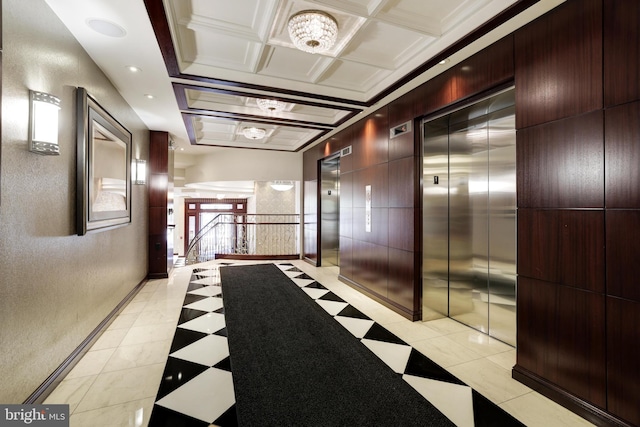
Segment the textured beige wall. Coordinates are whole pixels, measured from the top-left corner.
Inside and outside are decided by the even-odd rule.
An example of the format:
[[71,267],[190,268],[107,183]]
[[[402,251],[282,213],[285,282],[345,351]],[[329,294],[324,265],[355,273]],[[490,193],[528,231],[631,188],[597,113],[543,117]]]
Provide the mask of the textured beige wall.
[[[83,86],[133,134],[133,157],[148,158],[148,130],[43,0],[3,0],[2,145],[0,186],[0,403],[22,403],[145,276],[147,263],[147,199],[145,186],[132,185],[132,223],[126,227],[80,236],[75,232],[75,87]],[[40,90],[60,97],[62,102],[60,118],[60,156],[43,156],[27,152],[28,89]]]

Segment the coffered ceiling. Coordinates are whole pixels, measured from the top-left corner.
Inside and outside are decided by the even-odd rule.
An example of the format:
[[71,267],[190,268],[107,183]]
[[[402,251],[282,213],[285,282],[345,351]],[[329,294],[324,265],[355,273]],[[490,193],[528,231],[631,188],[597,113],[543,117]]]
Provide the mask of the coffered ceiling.
[[[169,131],[178,145],[187,152],[200,152],[213,146],[286,151],[299,151],[346,124],[420,75],[504,23],[535,6],[538,14],[557,5],[557,0],[187,0],[45,0],[58,15],[151,129]],[[297,50],[288,36],[287,24],[290,17],[301,10],[320,10],[334,17],[338,25],[337,42],[328,52],[312,54]],[[88,24],[91,19],[100,19],[123,30],[124,34],[106,35],[92,30]],[[262,111],[257,104],[257,99],[275,99],[285,103],[282,111]],[[248,139],[242,132],[251,126],[265,130],[264,139]],[[135,76],[126,69],[132,65],[142,70]]]

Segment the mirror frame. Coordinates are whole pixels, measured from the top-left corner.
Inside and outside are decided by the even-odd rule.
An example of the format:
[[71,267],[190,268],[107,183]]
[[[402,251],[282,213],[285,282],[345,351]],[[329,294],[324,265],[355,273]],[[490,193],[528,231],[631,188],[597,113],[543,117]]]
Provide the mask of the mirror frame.
[[[86,89],[80,87],[76,89],[77,123],[77,155],[76,212],[77,234],[82,235],[94,231],[100,231],[126,225],[131,222],[131,156],[132,134],[112,116],[93,98],[87,93]],[[93,210],[92,200],[98,195],[94,183],[94,173],[98,159],[92,159],[96,145],[93,136],[96,127],[108,132],[117,144],[125,145],[125,164],[121,165],[125,172],[124,182],[126,186],[125,209],[98,211]]]

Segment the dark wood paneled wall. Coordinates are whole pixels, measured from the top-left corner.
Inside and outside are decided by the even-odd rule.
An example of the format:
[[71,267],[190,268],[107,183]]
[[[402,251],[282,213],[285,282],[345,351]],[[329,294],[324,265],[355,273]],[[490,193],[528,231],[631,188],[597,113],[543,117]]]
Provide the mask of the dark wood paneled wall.
[[168,213],[169,169],[169,133],[160,131],[150,131],[150,137],[148,183],[149,219],[148,278],[167,278],[172,262],[172,253],[170,261],[168,252],[174,246],[167,241]]
[[[421,170],[419,118],[434,113],[447,111],[515,81],[516,95],[518,223],[517,363],[512,376],[598,424],[640,425],[640,286],[636,283],[640,273],[640,53],[640,3],[636,0],[569,0],[547,14],[394,101],[332,138],[305,152],[305,181],[317,180],[317,161],[351,144],[354,154],[345,158],[341,176],[340,241],[340,278],[411,319],[421,316]],[[364,232],[364,185],[373,186],[373,233]],[[395,138],[389,138],[389,128],[411,121],[412,131]],[[317,193],[304,198],[317,204]],[[310,184],[304,191],[318,191]]]
[[513,376],[598,424],[640,424],[640,348],[639,317],[640,289],[637,285],[640,232],[640,108],[639,48],[640,2],[625,0],[571,0],[515,33],[518,197],[518,290],[517,361]]
[[[317,225],[317,181],[318,161],[352,145],[352,154],[341,158],[340,173],[340,278],[365,293],[410,319],[418,320],[421,316],[422,296],[421,274],[422,242],[421,180],[422,176],[420,127],[420,118],[430,113],[461,103],[513,82],[514,76],[513,36],[508,36],[391,103],[381,108],[335,136],[304,153],[305,205],[305,258],[312,263],[317,261],[318,232]],[[365,188],[368,184],[372,186],[372,230],[368,233],[365,228]],[[408,122],[411,130],[392,138],[390,129]]]

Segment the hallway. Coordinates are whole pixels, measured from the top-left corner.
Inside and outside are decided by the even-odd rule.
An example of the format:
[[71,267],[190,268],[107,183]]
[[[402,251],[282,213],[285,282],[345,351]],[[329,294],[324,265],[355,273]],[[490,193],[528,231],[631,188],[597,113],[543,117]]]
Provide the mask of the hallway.
[[[211,306],[198,308],[212,314],[221,307],[210,298],[217,293],[217,266],[223,262],[214,261],[193,266],[176,268],[168,279],[150,281],[123,311],[91,349],[44,403],[70,403],[71,426],[147,426],[157,393],[167,382],[161,384],[167,358],[172,344],[177,324],[181,325],[178,331],[197,330],[206,324],[187,329],[183,326],[187,319],[181,319],[182,307],[200,302]],[[295,277],[303,272],[467,384],[529,426],[564,426],[591,425],[579,417],[511,379],[511,368],[515,361],[515,349],[450,319],[412,323],[337,280],[337,268],[316,268],[302,261],[293,261],[292,265],[280,265],[289,277]],[[225,394],[219,386],[214,390],[197,390],[180,402],[168,398],[164,402],[167,406],[188,404],[207,394],[216,397],[216,403],[207,405],[206,410],[219,413],[205,415],[216,419],[233,405],[232,384],[227,384]],[[224,345],[212,346],[213,352],[204,365],[224,364],[226,357]],[[450,405],[452,416],[462,416],[457,401],[448,393],[443,400]],[[193,357],[206,357],[202,351],[180,355],[185,360],[194,361]],[[219,341],[215,335],[209,335],[210,341]],[[191,278],[195,268],[198,277]],[[460,425],[466,425],[464,420],[458,419]]]

